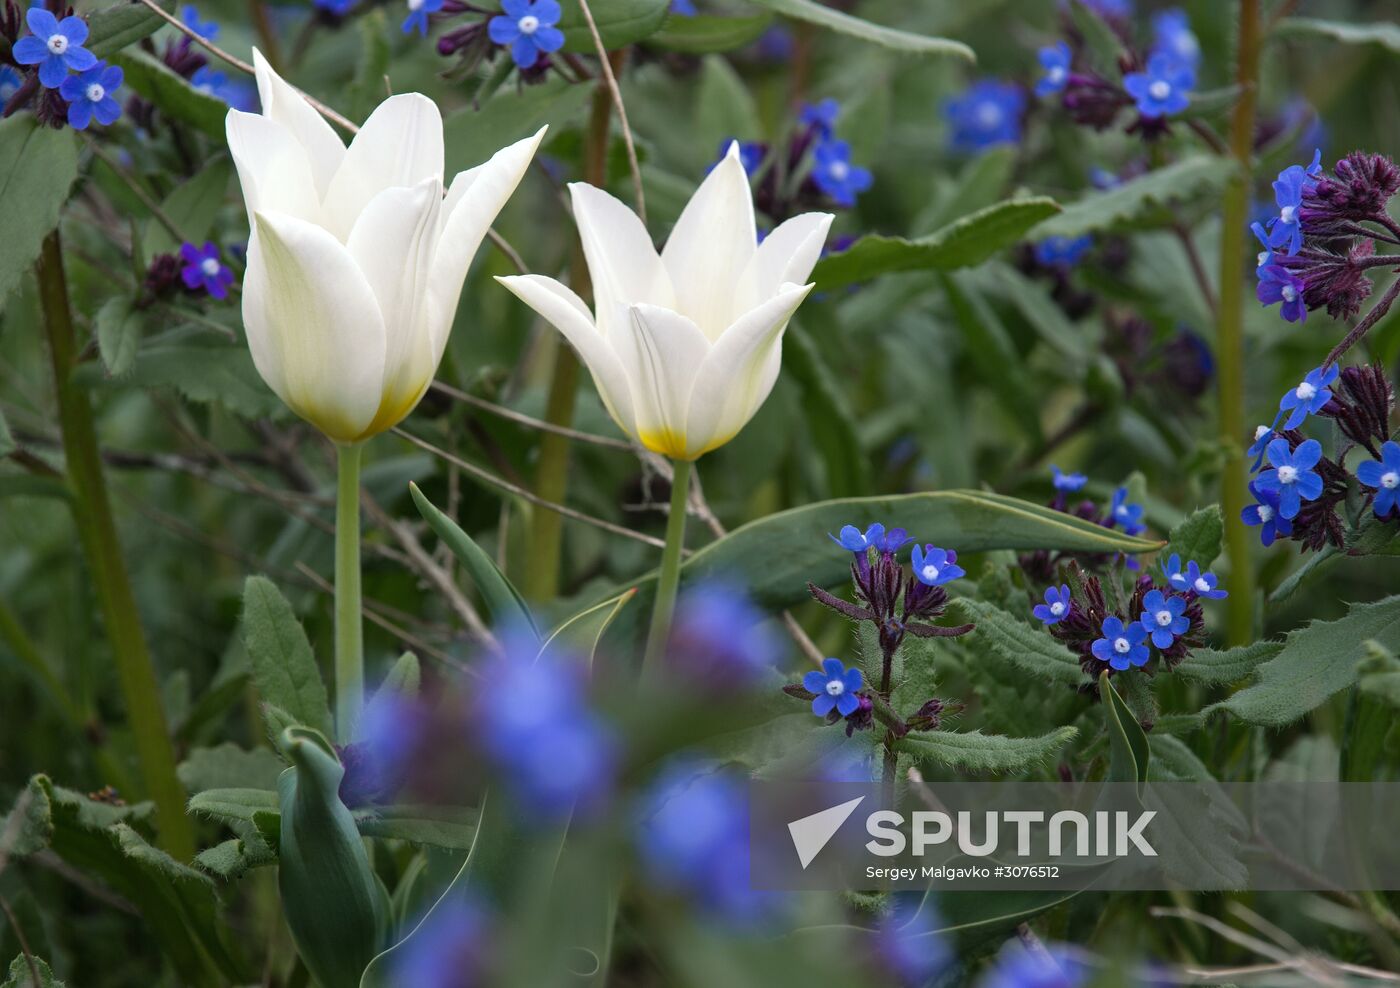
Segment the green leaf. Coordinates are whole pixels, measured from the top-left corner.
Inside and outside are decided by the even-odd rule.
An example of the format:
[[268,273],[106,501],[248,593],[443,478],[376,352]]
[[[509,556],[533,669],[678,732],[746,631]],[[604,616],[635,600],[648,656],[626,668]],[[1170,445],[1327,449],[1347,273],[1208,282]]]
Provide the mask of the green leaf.
[[1182,200],[1206,201],[1211,193],[1223,188],[1235,170],[1235,164],[1228,158],[1202,154],[1189,157],[1104,191],[1090,194],[1065,207],[1059,215],[1045,221],[1036,231],[1039,237],[1061,236],[1074,237],[1094,232],[1123,231],[1158,225],[1165,225],[1178,217],[1165,207]]
[[0,413],[0,459],[7,457],[18,448],[2,411]]
[[1243,92],[1243,88],[1239,84],[1215,89],[1191,93],[1189,107],[1176,119],[1197,119],[1215,115],[1233,107]]
[[670,16],[661,30],[647,39],[646,45],[694,55],[699,55],[731,51],[745,46],[758,39],[771,24],[774,16],[770,13],[760,13],[756,15],[726,17],[701,15],[692,17]]
[[195,857],[195,866],[225,881],[235,881],[254,868],[272,865],[277,862],[277,856],[266,842],[259,839],[232,838],[202,852]]
[[1122,40],[1102,16],[1084,0],[1070,0],[1069,11],[1071,22],[1084,39],[1086,48],[1099,68],[1116,70],[1124,53]]
[[414,483],[409,483],[412,498],[421,515],[462,564],[475,584],[495,625],[502,628],[516,627],[531,629],[539,637],[539,632],[532,615],[522,596],[499,569],[489,555],[483,550],[454,522],[432,504]]
[[816,267],[813,279],[821,290],[826,291],[888,273],[931,270],[948,271],[980,264],[1001,250],[1022,240],[1030,230],[1043,223],[1048,225],[1061,208],[1054,200],[1044,197],[1026,197],[998,203],[956,220],[931,234],[914,240],[878,235],[863,236],[846,250],[826,257]]
[[858,418],[839,382],[826,364],[819,349],[805,330],[794,321],[787,328],[784,350],[784,367],[800,387],[802,404],[808,420],[813,423],[812,438],[825,464],[828,494],[835,497],[854,496],[871,488],[869,463],[855,427]]
[[972,732],[934,732],[907,736],[896,741],[896,747],[918,761],[931,763],[941,768],[956,768],[970,771],[1003,773],[1026,771],[1043,765],[1078,733],[1075,727],[1065,726],[1040,737],[1018,738]]
[[924,55],[951,55],[973,62],[977,57],[967,45],[948,39],[924,36],[871,23],[811,0],[753,0],[759,5],[770,9],[779,14],[900,52]]
[[1366,645],[1367,653],[1359,668],[1358,686],[1361,691],[1371,694],[1394,707],[1400,707],[1400,660],[1389,650],[1374,641],[1368,641]]
[[4,216],[4,231],[0,238],[0,310],[22,275],[38,259],[44,238],[57,226],[62,206],[77,175],[77,140],[68,128],[57,130],[38,124],[32,114],[21,113],[0,121],[0,216]]
[[356,822],[359,832],[366,837],[401,840],[416,844],[452,850],[469,850],[475,835],[478,814],[475,808],[428,805],[397,805],[377,808],[372,814],[357,816]]
[[448,173],[453,174],[484,162],[500,149],[531,135],[547,124],[553,130],[581,113],[591,93],[591,87],[571,84],[557,78],[539,85],[501,91],[476,109],[469,107],[449,114],[444,121],[445,153]]
[[697,154],[712,155],[722,142],[735,139],[757,139],[762,133],[762,126],[754,95],[732,64],[721,56],[708,56],[702,60],[696,98],[693,127],[695,132],[693,148]]
[[10,966],[5,981],[0,984],[0,988],[64,988],[64,983],[55,978],[51,969],[45,961],[32,955],[27,956],[23,953],[14,959]]
[[1099,676],[1099,688],[1111,753],[1107,781],[1136,783],[1139,799],[1148,778],[1150,762],[1150,750],[1146,734],[1114,686],[1107,670]]
[[338,789],[345,770],[322,735],[295,727],[284,733],[281,747],[294,766],[283,773],[278,786],[281,811],[278,880],[287,923],[303,961],[321,988],[358,988],[363,971],[388,937],[388,899],[375,875],[351,813],[339,799]]
[[107,382],[100,369],[89,363],[80,366],[74,373],[74,381],[84,385],[158,388],[172,388],[191,401],[204,404],[217,402],[243,418],[255,419],[278,414],[283,406],[257,373],[246,345],[207,337],[189,337],[140,347],[133,370],[118,382]]
[[191,797],[188,807],[190,813],[230,825],[253,824],[257,815],[267,813],[280,814],[279,794],[273,790],[250,788],[205,789]]
[[325,733],[329,732],[331,723],[327,691],[305,632],[289,604],[274,584],[264,576],[252,576],[246,580],[243,599],[244,642],[251,662],[255,684],[262,699],[284,710],[302,724]]
[[388,692],[411,698],[418,696],[421,686],[421,668],[417,655],[406,651],[393,665],[375,695]]
[[1001,403],[1028,437],[1038,442],[1041,434],[1039,397],[1026,373],[1026,367],[1002,321],[971,278],[945,274],[940,279],[965,343],[963,351],[975,367],[982,381],[1001,398]]
[[134,365],[141,338],[142,321],[132,304],[131,300],[124,295],[110,298],[98,311],[95,318],[96,332],[101,358],[108,374],[113,377],[120,377],[129,372]]
[[1188,562],[1194,561],[1203,570],[1207,570],[1220,553],[1223,534],[1223,518],[1219,506],[1213,504],[1193,512],[1171,530],[1167,544],[1158,557],[1165,562],[1174,554],[1179,555],[1181,565],[1184,570]]
[[280,758],[267,748],[244,749],[232,742],[225,742],[214,748],[194,748],[177,769],[177,774],[186,791],[196,793],[212,790],[241,788],[259,790],[275,790],[277,779],[284,767]]
[[1393,652],[1400,649],[1400,596],[1394,596],[1372,603],[1354,604],[1346,617],[1330,622],[1317,621],[1289,634],[1277,656],[1257,667],[1254,683],[1225,700],[1206,709],[1205,714],[1224,709],[1245,721],[1259,726],[1282,727],[1296,721],[1357,680],[1359,663],[1370,653],[1369,640]]
[[636,589],[630,589],[615,597],[588,608],[563,622],[541,646],[539,654],[543,655],[552,648],[571,650],[579,654],[591,666],[603,635],[619,613],[637,594]]
[[[658,31],[667,20],[670,0],[590,0],[590,9],[606,50],[613,51],[646,39]],[[580,4],[565,2],[557,27],[566,34],[565,50],[590,54],[596,53],[595,44]]]
[[172,71],[163,61],[145,51],[135,49],[111,55],[110,61],[125,72],[124,84],[151,103],[168,118],[190,125],[221,143],[225,140],[225,119],[229,109],[226,103],[193,87],[188,80]]
[[999,285],[1001,297],[1009,301],[1046,345],[1064,359],[1063,369],[1072,373],[1080,373],[1095,358],[1096,340],[1087,326],[1076,326],[1068,317],[1047,288],[1007,264],[997,263],[988,273]]
[[[220,157],[204,165],[196,174],[173,190],[161,204],[162,211],[188,241],[197,245],[207,238],[224,203],[233,167],[227,158]],[[147,225],[145,242],[151,254],[176,252],[180,245],[161,223],[152,218]]]
[[1032,626],[992,604],[967,598],[955,598],[949,604],[949,614],[959,623],[973,622],[977,629],[964,640],[976,652],[984,648],[1019,672],[1069,686],[1078,686],[1087,680],[1077,656],[1043,630]]
[[1206,685],[1225,685],[1245,679],[1261,664],[1275,658],[1284,647],[1284,642],[1261,641],[1249,645],[1221,651],[1205,648],[1196,649],[1179,665],[1175,668],[1174,673],[1186,679]]
[[1392,21],[1378,18],[1366,23],[1352,23],[1311,18],[1285,18],[1275,27],[1272,36],[1279,38],[1299,37],[1304,38],[1319,38],[1349,44],[1377,45],[1395,53],[1400,53],[1400,25]]
[[[151,35],[167,22],[143,4],[129,0],[119,0],[113,4],[96,11],[89,18],[89,35],[86,47],[99,58],[109,58],[118,51]],[[173,14],[175,6],[174,0],[155,0],[156,5]]]

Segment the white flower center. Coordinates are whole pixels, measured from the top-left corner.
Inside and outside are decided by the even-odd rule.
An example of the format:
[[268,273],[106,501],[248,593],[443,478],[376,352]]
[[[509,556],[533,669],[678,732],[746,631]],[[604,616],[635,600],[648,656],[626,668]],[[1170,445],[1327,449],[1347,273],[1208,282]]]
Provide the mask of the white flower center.
[[994,103],[987,102],[979,104],[975,112],[975,119],[978,125],[984,129],[991,129],[999,126],[1003,118],[1002,109]]
[[200,266],[202,273],[207,277],[212,278],[217,276],[220,272],[221,267],[217,259],[211,257],[203,260]]
[[1291,285],[1284,285],[1281,290],[1281,296],[1285,301],[1290,303],[1296,300],[1297,296],[1296,289]]
[[1114,641],[1113,646],[1115,651],[1120,654],[1126,654],[1130,652],[1132,647],[1131,644],[1126,637],[1119,637]]
[[932,581],[937,579],[940,571],[939,568],[932,564],[927,564],[922,568],[921,572],[925,580]]
[[87,100],[94,103],[100,102],[105,98],[106,94],[105,88],[100,83],[93,83],[86,88],[85,95]]
[[[1309,382],[1303,381],[1295,390],[1295,394],[1298,399],[1302,401],[1310,401],[1317,396],[1317,388]],[[1285,288],[1285,293],[1290,289]]]
[[1212,589],[1211,586],[1204,577],[1199,577],[1194,584],[1195,590],[1199,593],[1207,593]]
[[1148,91],[1152,99],[1159,101],[1164,101],[1171,95],[1172,89],[1170,84],[1163,80],[1157,80],[1150,84]]
[[833,679],[826,684],[826,693],[831,696],[836,697],[841,696],[845,691],[845,685],[841,680]]
[[538,17],[534,15],[527,15],[520,18],[517,24],[519,30],[524,34],[531,35],[537,31],[540,26],[540,22]]
[[1286,465],[1278,468],[1277,473],[1277,477],[1280,483],[1286,485],[1295,483],[1298,478],[1298,471],[1296,467],[1290,465]]
[[1270,255],[1270,251],[1260,251],[1257,255],[1257,267],[1261,267],[1265,265],[1269,259]]
[[1380,481],[1380,487],[1389,490],[1393,490],[1400,486],[1400,472],[1394,471],[1388,471],[1381,476]]
[[1255,443],[1267,436],[1272,431],[1269,426],[1261,425],[1256,427],[1254,435]]
[[1064,614],[1066,607],[1064,603],[1058,601],[1050,605],[1049,610],[1052,615],[1057,616]]
[[1267,523],[1272,520],[1274,514],[1273,509],[1268,505],[1262,504],[1258,506],[1258,513],[1262,523]]
[[47,40],[47,46],[51,53],[58,55],[63,55],[66,51],[70,42],[67,37],[60,33],[56,33]]
[[1164,609],[1156,612],[1155,617],[1156,623],[1161,627],[1167,627],[1173,622],[1173,616],[1169,610]]
[[1289,205],[1282,208],[1280,214],[1280,222],[1286,225],[1290,225],[1294,223],[1296,218],[1296,206]]
[[837,181],[843,181],[849,176],[849,167],[845,162],[835,161],[828,166],[828,170],[831,177]]
[[1064,67],[1056,66],[1048,70],[1047,77],[1049,81],[1057,85],[1062,82],[1067,78],[1067,71]]

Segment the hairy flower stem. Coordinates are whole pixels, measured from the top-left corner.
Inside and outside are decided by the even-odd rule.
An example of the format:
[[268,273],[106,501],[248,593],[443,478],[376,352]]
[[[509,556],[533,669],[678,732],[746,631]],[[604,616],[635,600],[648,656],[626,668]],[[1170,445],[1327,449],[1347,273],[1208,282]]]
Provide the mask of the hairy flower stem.
[[106,633],[111,646],[146,793],[156,805],[160,844],[175,857],[187,861],[195,851],[193,831],[185,810],[186,794],[175,773],[175,756],[160,701],[161,691],[125,565],[108,495],[91,407],[86,392],[71,379],[79,363],[79,350],[70,308],[59,233],[55,230],[45,239],[36,271],[44,324],[49,343],[72,508],[84,556],[95,585]]
[[1217,343],[1219,432],[1226,457],[1222,478],[1221,504],[1225,523],[1229,589],[1227,608],[1227,632],[1230,645],[1243,645],[1252,639],[1255,603],[1248,530],[1240,518],[1247,501],[1246,476],[1247,465],[1241,440],[1246,434],[1243,331],[1246,273],[1246,245],[1261,42],[1259,0],[1240,0],[1235,80],[1242,91],[1232,113],[1230,129],[1230,152],[1238,164],[1224,195],[1221,241]]
[[680,563],[684,545],[690,476],[694,466],[690,461],[675,461],[665,545],[658,577],[656,595],[643,663],[643,680],[656,675],[669,638],[679,582]]
[[1329,353],[1322,366],[1326,368],[1336,362],[1349,349],[1361,340],[1389,311],[1400,292],[1400,278],[1397,278],[1390,286],[1386,293],[1368,313]]
[[337,737],[343,745],[353,741],[363,701],[364,679],[360,544],[360,472],[363,446],[359,444],[337,446],[338,481],[336,506],[334,611],[335,617],[335,681]]

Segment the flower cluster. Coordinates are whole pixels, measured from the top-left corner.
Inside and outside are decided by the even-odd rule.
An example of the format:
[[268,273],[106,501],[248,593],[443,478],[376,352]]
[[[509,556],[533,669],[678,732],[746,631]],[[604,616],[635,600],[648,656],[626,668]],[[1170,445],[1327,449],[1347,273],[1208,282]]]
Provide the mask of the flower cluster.
[[0,33],[7,41],[9,65],[0,64],[0,94],[7,92],[0,113],[6,116],[32,102],[41,121],[52,126],[62,126],[64,121],[76,130],[86,130],[94,120],[103,125],[113,124],[122,113],[114,95],[123,83],[123,69],[100,60],[84,46],[89,32],[87,21],[71,13],[61,19],[44,6],[32,5],[23,17],[29,33],[20,36],[19,6],[8,0],[0,20]]
[[[1141,535],[1147,528],[1144,518],[1145,511],[1142,505],[1129,500],[1128,488],[1122,485],[1115,489],[1107,505],[1100,505],[1090,498],[1071,499],[1088,484],[1088,477],[1080,473],[1065,473],[1052,464],[1052,485],[1054,493],[1047,505],[1055,510],[1093,522],[1106,528],[1117,528],[1129,535]],[[1052,580],[1057,567],[1065,558],[1064,554],[1041,550],[1024,554],[1019,559],[1019,565],[1029,578],[1039,583],[1047,583]],[[1081,562],[1094,567],[1106,566],[1118,557],[1111,553],[1079,557]],[[1129,558],[1127,565],[1130,569],[1137,569],[1137,560]]]
[[408,13],[401,26],[403,33],[427,36],[433,15],[446,19],[463,17],[466,22],[442,35],[436,44],[440,55],[459,58],[463,75],[473,72],[481,62],[493,58],[498,51],[508,51],[512,61],[526,79],[532,81],[539,80],[551,65],[551,56],[563,47],[566,35],[557,26],[563,12],[557,0],[502,0],[499,12],[478,7],[464,0],[406,0]]
[[[1296,539],[1305,548],[1317,550],[1328,544],[1340,549],[1345,543],[1345,528],[1340,510],[1346,505],[1353,479],[1379,520],[1397,518],[1396,491],[1400,486],[1400,445],[1388,438],[1395,394],[1380,366],[1350,367],[1340,371],[1335,365],[1316,368],[1280,399],[1278,415],[1272,425],[1259,425],[1248,452],[1255,475],[1248,488],[1256,501],[1242,511],[1243,522],[1260,530],[1261,541],[1267,547],[1280,537]],[[1312,415],[1332,419],[1345,440],[1334,459],[1325,456],[1321,442],[1304,436],[1299,430]],[[1358,463],[1353,474],[1344,465],[1349,451],[1356,447],[1372,457]]]
[[983,79],[974,83],[959,95],[947,101],[944,106],[944,115],[949,125],[949,144],[954,152],[973,153],[998,145],[1019,143],[1026,102],[1024,90],[1018,85],[993,79]]
[[687,681],[713,692],[730,692],[755,683],[782,653],[783,643],[771,624],[738,584],[711,579],[685,590],[678,601],[666,655],[667,664]]
[[[1282,317],[1289,322],[1305,322],[1308,312],[1323,308],[1335,319],[1349,319],[1357,315],[1373,289],[1368,274],[1374,268],[1400,269],[1400,255],[1377,253],[1377,244],[1400,246],[1400,225],[1388,215],[1388,202],[1400,188],[1400,170],[1384,155],[1354,151],[1338,162],[1330,175],[1323,169],[1319,150],[1308,166],[1292,165],[1280,172],[1273,184],[1277,213],[1250,227],[1263,247],[1258,256],[1256,298],[1267,307],[1279,303]],[[1374,317],[1379,319],[1394,297],[1389,295]]]
[[1041,49],[1038,58],[1042,74],[1034,89],[1039,97],[1059,96],[1063,107],[1076,122],[1102,131],[1115,124],[1123,108],[1134,107],[1136,116],[1125,129],[1152,139],[1168,131],[1168,119],[1188,109],[1200,61],[1200,47],[1184,11],[1172,8],[1154,17],[1152,38],[1145,50],[1134,46],[1126,16],[1100,14],[1125,47],[1118,66],[1120,78],[1114,82],[1090,68],[1082,51],[1083,40],[1077,31],[1069,30],[1070,39]]

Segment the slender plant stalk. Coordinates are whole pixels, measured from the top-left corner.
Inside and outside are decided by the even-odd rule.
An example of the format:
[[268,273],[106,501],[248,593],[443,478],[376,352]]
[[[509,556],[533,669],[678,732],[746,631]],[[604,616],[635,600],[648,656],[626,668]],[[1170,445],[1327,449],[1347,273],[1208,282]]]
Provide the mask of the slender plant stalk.
[[690,461],[676,461],[674,465],[669,516],[651,623],[647,641],[643,669],[643,678],[655,675],[662,658],[669,637],[678,589],[681,558],[684,545],[690,476],[694,467]]
[[1254,619],[1254,584],[1248,532],[1240,517],[1246,502],[1246,466],[1243,441],[1246,433],[1243,329],[1246,250],[1245,236],[1248,219],[1259,68],[1260,31],[1259,0],[1240,0],[1236,80],[1242,91],[1233,111],[1230,128],[1230,151],[1238,167],[1225,192],[1221,241],[1217,348],[1220,440],[1227,456],[1222,477],[1221,499],[1229,565],[1227,617],[1228,638],[1232,645],[1243,645],[1252,639]]
[[79,350],[69,303],[59,233],[55,230],[45,239],[37,268],[41,307],[50,350],[68,478],[72,491],[75,520],[114,658],[146,793],[156,805],[160,842],[165,849],[181,860],[192,858],[195,848],[192,825],[185,813],[186,794],[175,773],[175,755],[160,702],[161,692],[127,572],[108,496],[91,406],[86,393],[71,380],[79,361]]
[[338,479],[337,486],[335,543],[335,682],[337,735],[342,744],[348,744],[354,739],[363,701],[364,682],[360,539],[360,472],[363,446],[359,444],[337,446]]

